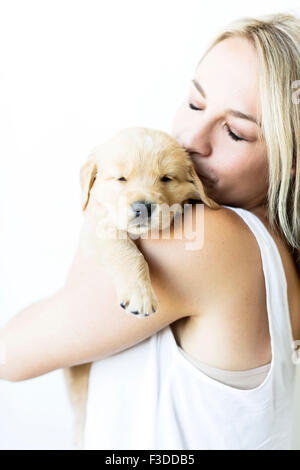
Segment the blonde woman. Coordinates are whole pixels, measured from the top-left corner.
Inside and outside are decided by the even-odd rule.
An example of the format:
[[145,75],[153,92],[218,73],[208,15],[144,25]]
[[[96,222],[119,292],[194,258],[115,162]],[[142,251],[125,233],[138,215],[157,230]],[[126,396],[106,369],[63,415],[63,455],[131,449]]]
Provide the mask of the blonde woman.
[[[218,211],[204,207],[205,228],[203,249],[195,251],[186,251],[184,234],[173,232],[170,240],[139,239],[138,245],[148,261],[153,285],[159,300],[159,312],[143,321],[127,314],[116,306],[113,284],[104,271],[91,261],[87,264],[79,248],[64,287],[53,296],[28,307],[13,318],[1,331],[0,338],[7,349],[7,362],[0,367],[0,377],[12,381],[26,380],[56,369],[91,362],[85,433],[85,449],[291,449],[292,395],[295,367],[293,348],[300,335],[300,284],[297,269],[300,232],[300,106],[297,102],[297,81],[300,77],[300,19],[291,15],[279,14],[260,18],[246,18],[229,25],[212,43],[197,66],[186,97],[174,116],[172,134],[190,153],[197,171],[205,183],[208,194],[223,206]],[[194,221],[195,207],[184,216]]]

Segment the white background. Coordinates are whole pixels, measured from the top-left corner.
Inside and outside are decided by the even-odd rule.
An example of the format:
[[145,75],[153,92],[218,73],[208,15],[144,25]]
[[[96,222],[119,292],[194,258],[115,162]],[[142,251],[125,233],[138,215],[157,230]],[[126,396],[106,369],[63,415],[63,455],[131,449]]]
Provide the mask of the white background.
[[[242,16],[251,16],[282,11],[300,14],[299,0],[253,1],[249,2],[212,0],[97,0],[8,0],[0,2],[0,257],[0,327],[27,305],[52,293],[62,286],[76,248],[81,221],[79,171],[92,147],[105,140],[122,127],[141,126],[159,129],[170,132],[173,115],[186,94],[188,85],[203,51],[214,34],[228,22]],[[0,381],[0,449],[71,449],[71,413],[64,385],[62,371],[58,370],[34,379],[15,383]],[[300,422],[300,369],[298,365],[297,406],[295,410],[295,430],[294,447],[300,449],[300,427],[296,428],[296,421]]]

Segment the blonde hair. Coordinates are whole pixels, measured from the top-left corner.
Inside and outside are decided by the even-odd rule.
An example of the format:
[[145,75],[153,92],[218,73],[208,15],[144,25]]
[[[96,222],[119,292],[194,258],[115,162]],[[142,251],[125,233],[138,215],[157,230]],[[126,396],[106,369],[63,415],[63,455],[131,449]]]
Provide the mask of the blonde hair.
[[[298,105],[295,99],[295,86],[300,85],[300,65],[300,18],[294,15],[286,13],[278,13],[254,18],[246,17],[232,22],[214,38],[198,64],[197,68],[209,51],[217,44],[227,38],[236,37],[248,39],[255,47],[258,55],[259,73],[259,95],[262,117],[261,127],[259,137],[265,139],[267,149],[269,168],[269,183],[266,204],[268,221],[272,229],[283,236],[290,248],[300,274],[300,143],[300,97]],[[293,163],[295,167],[295,176],[291,176],[291,170]]]

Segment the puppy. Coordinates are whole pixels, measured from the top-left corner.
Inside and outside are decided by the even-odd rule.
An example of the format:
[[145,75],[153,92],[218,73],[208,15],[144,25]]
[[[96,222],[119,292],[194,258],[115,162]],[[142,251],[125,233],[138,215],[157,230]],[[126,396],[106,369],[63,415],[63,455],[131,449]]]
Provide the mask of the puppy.
[[[216,202],[207,197],[203,185],[196,173],[188,153],[170,136],[162,131],[139,127],[133,127],[121,130],[106,142],[94,148],[80,171],[80,180],[82,192],[82,211],[86,210],[89,200],[93,197],[96,209],[92,216],[86,219],[83,225],[83,235],[87,254],[94,256],[110,270],[115,284],[119,304],[126,312],[141,318],[154,314],[158,307],[157,297],[152,289],[148,265],[133,240],[143,235],[163,230],[173,222],[176,215],[182,212],[183,204],[192,199],[197,199],[215,209],[220,207]],[[86,405],[90,363],[64,369],[69,394],[75,413],[75,421],[73,431],[73,442],[79,448],[83,447]]]

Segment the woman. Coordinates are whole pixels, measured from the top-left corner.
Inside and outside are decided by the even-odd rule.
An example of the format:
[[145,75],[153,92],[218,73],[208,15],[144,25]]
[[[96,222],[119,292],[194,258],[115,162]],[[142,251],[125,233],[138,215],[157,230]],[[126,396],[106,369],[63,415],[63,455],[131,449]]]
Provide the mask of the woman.
[[[0,377],[13,381],[24,380],[56,369],[95,361],[91,367],[85,441],[85,448],[122,449],[290,449],[291,443],[292,413],[292,392],[295,367],[292,357],[293,342],[300,339],[300,282],[296,264],[299,253],[300,223],[299,209],[300,199],[300,109],[292,99],[294,82],[300,75],[300,19],[290,15],[279,14],[259,19],[243,19],[234,23],[215,39],[198,65],[187,96],[174,117],[172,135],[190,153],[197,171],[206,186],[207,194],[223,206],[219,211],[204,207],[204,243],[201,250],[185,251],[186,238],[179,228],[173,230],[170,239],[140,239],[136,242],[149,263],[152,284],[159,300],[159,309],[155,315],[143,320],[128,315],[117,304],[113,284],[102,268],[83,258],[80,244],[65,285],[60,291],[20,312],[1,330],[0,338],[6,346],[7,360],[0,368]],[[196,215],[194,206],[184,217],[195,223]]]

